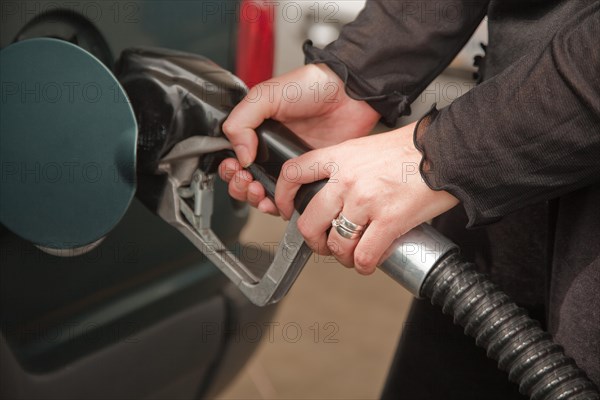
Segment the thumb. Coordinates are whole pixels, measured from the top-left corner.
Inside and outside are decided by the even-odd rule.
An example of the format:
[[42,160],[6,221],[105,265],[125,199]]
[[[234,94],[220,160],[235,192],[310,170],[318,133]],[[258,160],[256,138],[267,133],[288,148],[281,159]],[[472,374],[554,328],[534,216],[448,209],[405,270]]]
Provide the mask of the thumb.
[[269,100],[269,95],[262,96],[262,89],[264,85],[260,84],[251,89],[247,96],[235,107],[223,125],[223,131],[232,144],[237,157],[242,166],[246,167],[253,163],[256,156],[258,141],[255,129],[274,114],[276,110],[274,102]]

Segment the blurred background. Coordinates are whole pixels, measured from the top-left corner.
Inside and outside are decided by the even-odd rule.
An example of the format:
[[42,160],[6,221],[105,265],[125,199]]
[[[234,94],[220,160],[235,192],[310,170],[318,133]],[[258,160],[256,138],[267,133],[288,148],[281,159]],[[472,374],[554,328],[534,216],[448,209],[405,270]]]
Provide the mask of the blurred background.
[[[410,304],[412,296],[380,271],[369,277],[364,277],[326,257],[315,256],[308,264],[268,325],[260,326],[263,342],[236,379],[218,397],[222,399],[371,399],[379,398]],[[275,76],[303,65],[302,43],[308,38],[321,48],[337,38],[344,25],[354,20],[365,4],[365,0],[323,1],[282,1],[276,10]],[[487,43],[487,26],[484,20],[471,40],[443,74],[434,81],[412,105],[412,115],[402,118],[400,126],[420,118],[435,102],[439,108],[446,106],[473,87],[473,56],[482,53],[480,43]],[[242,233],[242,241],[254,247],[279,241],[285,225],[283,221],[252,210],[250,221]],[[258,330],[256,326],[241,326],[239,330],[239,340],[253,340]]]

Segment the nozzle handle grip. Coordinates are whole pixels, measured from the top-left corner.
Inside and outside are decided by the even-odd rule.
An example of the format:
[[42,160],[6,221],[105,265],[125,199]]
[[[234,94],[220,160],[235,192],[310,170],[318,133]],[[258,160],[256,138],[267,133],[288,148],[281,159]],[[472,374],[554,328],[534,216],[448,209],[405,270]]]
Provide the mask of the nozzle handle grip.
[[[379,266],[384,272],[390,276],[417,297],[421,296],[421,288],[426,278],[433,267],[450,253],[457,251],[456,245],[427,224],[421,224],[397,239],[388,250]],[[280,173],[285,162],[311,150],[311,147],[299,138],[282,124],[272,120],[267,120],[256,130],[259,141],[256,163],[249,168],[255,179],[262,183],[269,197],[274,198],[276,178]],[[301,214],[314,196],[327,182],[324,180],[301,186],[294,201],[296,210]]]
[[[275,191],[275,183],[280,174],[285,162],[291,159],[299,156],[311,150],[311,147],[280,122],[272,120],[267,120],[256,129],[258,140],[257,156],[255,162],[247,168],[254,178],[263,185],[269,198],[274,199]],[[294,202],[296,210],[300,213],[302,213],[310,201],[326,184],[326,180],[323,180],[304,185],[299,189]]]

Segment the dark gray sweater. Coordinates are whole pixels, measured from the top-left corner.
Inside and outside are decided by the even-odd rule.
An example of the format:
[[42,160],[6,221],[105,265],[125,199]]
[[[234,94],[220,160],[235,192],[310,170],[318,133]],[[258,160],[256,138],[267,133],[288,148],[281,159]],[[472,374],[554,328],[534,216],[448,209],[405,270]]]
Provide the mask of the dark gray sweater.
[[463,46],[485,15],[489,17],[489,42],[485,58],[479,63],[482,83],[445,109],[431,111],[420,122],[415,133],[416,144],[424,156],[420,171],[428,185],[435,190],[446,190],[461,200],[461,205],[435,221],[437,227],[461,245],[462,251],[506,291],[527,307],[544,309],[547,328],[596,384],[600,386],[600,2],[588,0],[536,1],[427,1],[368,0],[365,10],[343,30],[341,38],[323,50],[305,45],[307,62],[324,62],[343,78],[351,95],[366,100],[392,125],[399,116],[410,113],[410,104],[449,63]]

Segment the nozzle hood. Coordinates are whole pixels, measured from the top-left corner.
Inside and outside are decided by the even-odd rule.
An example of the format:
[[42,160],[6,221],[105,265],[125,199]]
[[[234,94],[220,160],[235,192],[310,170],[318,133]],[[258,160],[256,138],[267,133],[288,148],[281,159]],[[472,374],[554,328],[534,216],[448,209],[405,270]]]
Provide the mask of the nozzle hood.
[[198,55],[164,49],[150,48],[124,50],[116,67],[116,74],[129,97],[139,125],[138,150],[138,174],[154,174],[160,160],[178,143],[191,136],[221,136],[221,125],[234,106],[242,100],[247,91],[245,84],[237,77],[208,59]]

